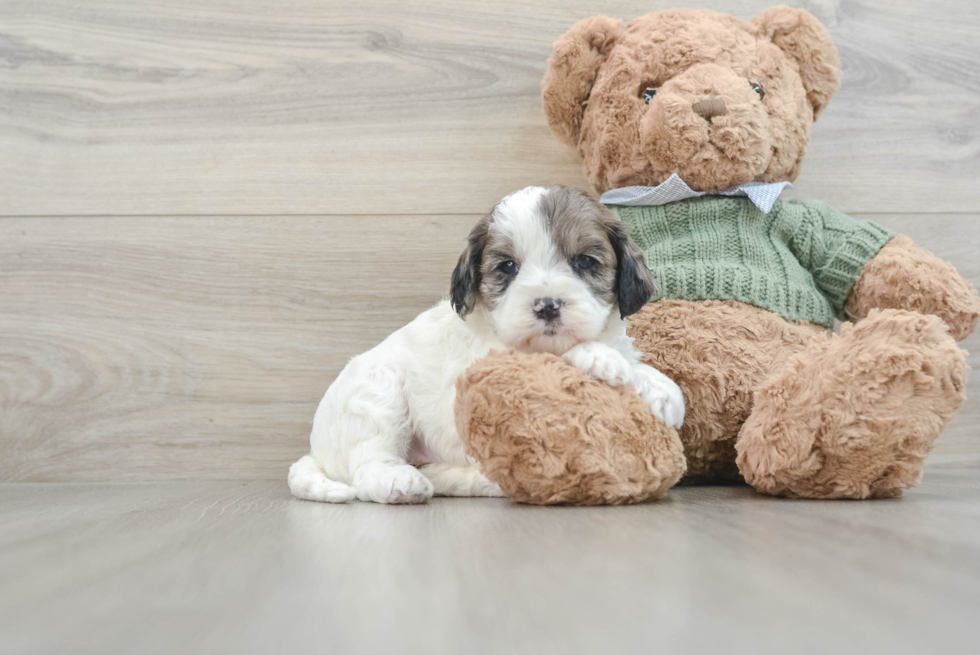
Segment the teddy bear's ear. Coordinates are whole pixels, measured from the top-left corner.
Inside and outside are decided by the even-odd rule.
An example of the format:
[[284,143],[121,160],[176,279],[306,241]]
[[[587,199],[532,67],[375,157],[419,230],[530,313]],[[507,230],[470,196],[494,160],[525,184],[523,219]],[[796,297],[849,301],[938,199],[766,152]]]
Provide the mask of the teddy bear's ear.
[[829,33],[816,17],[805,10],[781,5],[766,9],[752,21],[759,33],[768,37],[772,42],[797,63],[804,87],[816,118],[840,86],[841,68],[840,60]]
[[598,70],[619,38],[621,21],[604,16],[596,16],[578,22],[554,44],[554,54],[549,60],[546,74],[543,81],[543,104],[549,126],[562,141],[571,146],[577,145],[584,110]]

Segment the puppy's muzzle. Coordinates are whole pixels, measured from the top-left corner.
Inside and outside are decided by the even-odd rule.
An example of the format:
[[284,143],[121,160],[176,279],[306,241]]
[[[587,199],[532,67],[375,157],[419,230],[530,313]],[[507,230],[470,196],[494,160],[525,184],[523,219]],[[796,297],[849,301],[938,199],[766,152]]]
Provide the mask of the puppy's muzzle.
[[533,310],[536,317],[549,323],[559,318],[563,301],[560,299],[549,297],[534,299],[533,306]]

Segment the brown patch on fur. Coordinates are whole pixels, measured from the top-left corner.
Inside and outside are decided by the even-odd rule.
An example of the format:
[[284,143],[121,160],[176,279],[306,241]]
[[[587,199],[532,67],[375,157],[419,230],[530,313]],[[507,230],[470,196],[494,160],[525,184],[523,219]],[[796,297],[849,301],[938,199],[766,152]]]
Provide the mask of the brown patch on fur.
[[819,326],[804,322],[792,323],[767,310],[735,301],[661,300],[647,305],[631,319],[629,331],[645,362],[661,371],[677,383],[684,393],[687,412],[680,434],[689,466],[684,480],[689,483],[732,483],[740,478],[735,463],[735,442],[742,426],[751,413],[754,391],[793,355],[803,351],[810,340],[826,331]]
[[[587,255],[597,260],[597,265],[586,271],[575,271],[589,286],[593,295],[610,303],[617,302],[622,316],[629,316],[648,301],[655,287],[652,276],[646,266],[643,251],[632,241],[623,225],[610,210],[581,189],[557,185],[547,188],[540,201],[540,212],[544,227],[560,253],[574,269],[572,260],[577,255]],[[511,259],[519,266],[522,262],[513,242],[507,234],[491,229],[499,203],[473,227],[452,276],[451,298],[454,309],[464,318],[471,311],[479,296],[491,306],[503,295],[515,276],[504,274],[498,266]]]
[[617,258],[609,237],[609,223],[619,221],[610,210],[580,189],[572,187],[557,186],[549,188],[540,200],[542,213],[547,217],[550,236],[564,259],[572,266],[574,257],[584,254],[594,258],[597,262],[591,269],[577,273],[589,285],[592,295],[610,304],[616,301]]
[[548,217],[551,235],[559,250],[570,264],[576,255],[583,254],[598,258],[601,268],[578,273],[589,285],[593,294],[609,302],[617,301],[622,318],[635,313],[648,301],[655,288],[654,280],[646,265],[644,253],[634,242],[621,222],[610,210],[583,190],[574,187],[552,186],[542,198],[542,209]]
[[947,324],[954,339],[962,340],[974,331],[980,318],[980,298],[970,282],[961,277],[953,266],[914,244],[906,235],[897,235],[867,264],[857,280],[848,298],[847,313],[856,319],[865,317],[875,308],[905,309],[938,316]]
[[[743,182],[794,180],[798,175],[813,121],[839,86],[840,64],[829,34],[815,18],[804,10],[773,6],[750,23],[713,11],[673,9],[655,12],[633,20],[620,32],[619,22],[601,15],[579,22],[557,41],[543,83],[544,110],[551,128],[565,143],[577,147],[586,175],[600,192],[616,187],[660,184],[676,171],[691,187],[710,192]],[[710,123],[693,109],[706,101],[725,108],[724,115],[712,110]],[[659,89],[647,105],[641,95],[647,86]],[[753,83],[762,86],[763,96],[752,89]]]
[[839,336],[827,334],[812,340],[805,351],[794,356],[755,393],[754,408],[743,428],[737,444],[739,469],[754,489],[765,493],[808,498],[869,498],[897,496],[920,481],[925,458],[942,429],[963,402],[967,373],[965,353],[957,347],[943,322],[936,317],[904,310],[873,310],[858,324],[845,323]]
[[514,245],[509,235],[496,230],[490,230],[487,237],[480,268],[481,276],[479,291],[480,296],[489,306],[494,307],[499,299],[503,296],[510,284],[516,279],[516,275],[509,275],[501,270],[499,266],[508,261],[514,261],[519,267],[521,260],[515,251]]
[[456,425],[468,454],[478,460],[485,475],[516,501],[534,504],[564,504],[585,505],[634,503],[662,497],[684,471],[683,450],[676,431],[662,425],[631,387],[614,388],[595,380],[551,354],[493,353],[473,364],[457,381]]
[[474,226],[468,236],[467,244],[460,256],[451,278],[450,298],[454,309],[463,319],[474,308],[482,281],[482,265],[484,257],[484,252],[489,235],[489,227],[492,221],[493,209]]

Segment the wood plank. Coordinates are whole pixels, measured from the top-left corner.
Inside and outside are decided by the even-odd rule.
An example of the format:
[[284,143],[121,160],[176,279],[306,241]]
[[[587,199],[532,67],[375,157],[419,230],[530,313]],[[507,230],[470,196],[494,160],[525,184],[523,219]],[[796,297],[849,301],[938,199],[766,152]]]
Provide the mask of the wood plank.
[[[306,450],[310,424],[318,399],[349,358],[382,340],[448,292],[449,275],[475,216],[347,217],[235,217],[57,218],[0,219],[0,451],[0,481],[67,481],[282,478],[286,467]],[[974,254],[980,215],[934,216],[875,216],[885,225],[907,233],[954,263],[974,283],[980,282],[980,263]],[[936,446],[938,455],[980,454],[980,375],[969,386],[970,399]],[[974,368],[980,365],[980,334],[966,340]]]
[[[540,106],[540,82],[552,42],[577,20],[600,12],[628,19],[675,3],[669,0],[560,0],[480,2],[401,0],[177,0],[163,4],[154,0],[5,0],[0,9],[0,215],[468,214],[481,212],[504,193],[536,182],[585,185],[575,155],[548,132]],[[980,39],[980,4],[966,1],[817,0],[802,3],[826,22],[843,56],[845,86],[816,126],[804,172],[793,195],[822,198],[848,212],[974,212],[980,203],[980,161],[975,144],[980,142]],[[773,0],[706,0],[698,4],[750,18]]]
[[661,502],[633,507],[543,508],[515,505],[504,499],[435,499],[425,506],[327,505],[290,499],[283,482],[197,482],[100,485],[0,484],[0,580],[0,650],[5,653],[259,653],[282,652],[379,653],[651,653],[714,653],[975,653],[976,617],[980,607],[980,469],[974,466],[929,467],[921,487],[897,501],[841,502],[786,502],[758,496],[748,488],[679,488]]
[[296,454],[306,449],[313,409],[330,382],[350,357],[378,342],[448,293],[449,277],[474,217],[422,217],[156,218],[0,219],[0,387],[2,391],[0,480],[70,480],[279,477]]

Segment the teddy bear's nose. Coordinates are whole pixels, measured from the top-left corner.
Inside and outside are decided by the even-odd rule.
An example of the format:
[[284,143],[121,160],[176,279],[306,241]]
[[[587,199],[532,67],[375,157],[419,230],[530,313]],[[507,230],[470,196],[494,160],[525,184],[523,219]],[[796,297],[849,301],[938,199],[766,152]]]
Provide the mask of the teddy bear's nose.
[[697,101],[692,104],[692,110],[706,120],[710,121],[714,117],[724,115],[727,111],[725,103],[723,99],[719,97],[713,97],[711,98],[705,98]]

